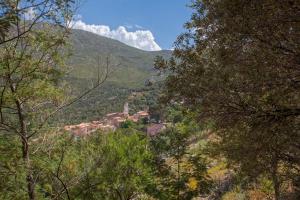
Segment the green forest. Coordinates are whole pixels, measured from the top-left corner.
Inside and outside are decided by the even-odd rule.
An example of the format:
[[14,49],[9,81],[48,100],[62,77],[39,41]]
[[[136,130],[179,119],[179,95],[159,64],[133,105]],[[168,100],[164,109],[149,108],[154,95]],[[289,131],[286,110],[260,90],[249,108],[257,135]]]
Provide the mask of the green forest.
[[[81,5],[81,0],[0,0],[0,200],[295,200],[300,199],[300,2],[296,0],[193,0],[187,5],[193,12],[188,22],[183,24],[185,31],[177,37],[172,50],[146,51],[128,46],[118,41],[81,30],[72,29],[72,20]],[[77,136],[62,128],[67,125],[99,120],[109,113],[122,111],[124,103],[129,103],[131,115],[142,110],[149,112],[149,117],[135,121],[127,120],[120,123],[116,130],[105,131],[100,129],[86,136]],[[160,124],[163,129],[150,135],[148,129]],[[28,16],[29,9],[34,9],[34,15]]]

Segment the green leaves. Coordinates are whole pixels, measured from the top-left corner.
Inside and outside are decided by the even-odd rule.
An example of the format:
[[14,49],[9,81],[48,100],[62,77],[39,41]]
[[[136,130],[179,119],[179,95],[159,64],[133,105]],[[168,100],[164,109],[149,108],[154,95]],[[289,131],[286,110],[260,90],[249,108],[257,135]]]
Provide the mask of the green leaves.
[[150,162],[152,155],[147,146],[147,140],[137,132],[133,130],[124,132],[121,130],[111,134],[95,136],[88,139],[89,141],[82,147],[84,152],[85,151],[92,147],[90,156],[93,158],[89,164],[85,166],[85,170],[92,169],[86,176],[86,187],[91,187],[89,191],[85,191],[83,186],[79,186],[79,190],[82,191],[82,196],[90,195],[90,199],[127,199],[139,194],[144,194],[147,187],[153,184],[154,179]]
[[[65,46],[65,41],[68,34],[67,28],[60,27],[56,26],[64,21],[63,17],[67,11],[71,15],[69,1],[61,1],[59,7],[56,1],[22,0],[24,1],[6,0],[0,2],[0,37],[0,78],[0,136],[1,140],[5,137],[5,142],[15,144],[7,147],[8,149],[12,148],[14,154],[18,155],[16,168],[14,173],[5,173],[13,169],[11,167],[6,168],[0,168],[0,173],[4,173],[3,178],[7,180],[1,184],[1,193],[10,190],[4,196],[8,200],[12,196],[18,199],[24,199],[27,191],[27,196],[31,199],[41,199],[50,193],[47,188],[45,192],[34,194],[39,190],[43,190],[42,185],[49,180],[52,165],[46,166],[43,154],[40,159],[34,158],[34,154],[43,148],[33,150],[35,142],[41,140],[40,135],[45,132],[49,117],[63,104],[66,99],[63,84],[58,84],[57,80],[59,79],[62,72],[64,54],[61,52],[61,48]],[[27,19],[26,13],[28,9],[32,9],[34,13],[31,19]],[[12,187],[10,183],[14,180],[17,187]],[[9,167],[15,160],[8,160]],[[15,149],[13,145],[17,145],[19,149]],[[60,23],[55,20],[59,19]]]
[[247,171],[249,176],[257,176],[262,173],[274,174],[274,163],[281,167],[274,176],[280,176],[284,174],[290,169],[299,169],[299,163],[283,159],[288,155],[293,155],[294,159],[299,160],[300,148],[293,148],[295,141],[300,142],[300,136],[294,132],[299,132],[299,113],[291,111],[300,108],[299,94],[299,65],[298,58],[300,54],[299,48],[299,35],[293,31],[299,28],[299,22],[295,22],[296,14],[295,2],[261,1],[250,1],[226,0],[224,1],[194,1],[191,7],[195,10],[190,22],[186,25],[187,33],[180,35],[176,43],[176,48],[174,52],[174,59],[168,62],[160,58],[156,63],[159,69],[170,72],[165,83],[166,88],[164,100],[168,103],[182,102],[185,107],[196,111],[198,120],[202,122],[212,121],[220,138],[214,145],[220,147],[219,152],[227,157],[232,162],[239,165],[241,170]]
[[182,115],[182,111],[174,109],[170,109],[169,118],[170,121],[174,122],[174,118],[177,123],[169,126],[166,130],[154,137],[150,139],[151,148],[155,156],[155,164],[157,180],[158,183],[157,190],[154,194],[158,199],[192,199],[193,197],[197,197],[201,194],[208,194],[211,187],[211,183],[207,175],[206,170],[207,169],[205,159],[199,154],[199,150],[192,149],[192,140],[199,137],[201,128],[191,119],[189,118],[192,114],[184,113],[179,120],[178,116]]

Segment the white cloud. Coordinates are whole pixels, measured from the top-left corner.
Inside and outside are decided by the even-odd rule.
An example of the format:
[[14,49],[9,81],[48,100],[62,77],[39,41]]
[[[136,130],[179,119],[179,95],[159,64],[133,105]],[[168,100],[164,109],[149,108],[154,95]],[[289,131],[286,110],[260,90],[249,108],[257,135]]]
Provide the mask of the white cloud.
[[118,40],[130,46],[132,46],[143,50],[150,51],[156,51],[161,50],[161,48],[155,41],[155,39],[151,31],[147,30],[138,30],[130,32],[123,26],[119,26],[116,30],[111,30],[109,26],[103,25],[93,25],[87,24],[81,20],[80,19],[78,20],[73,22],[72,25],[73,29],[79,29],[91,32],[99,35]]

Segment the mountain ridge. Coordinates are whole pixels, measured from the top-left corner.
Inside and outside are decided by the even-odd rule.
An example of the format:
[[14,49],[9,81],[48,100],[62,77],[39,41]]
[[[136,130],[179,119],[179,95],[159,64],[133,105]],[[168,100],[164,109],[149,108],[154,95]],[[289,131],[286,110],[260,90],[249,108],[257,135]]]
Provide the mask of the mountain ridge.
[[[154,58],[157,56],[162,56],[165,58],[170,58],[172,51],[167,50],[157,51],[146,51],[129,46],[119,41],[82,30],[74,29],[71,34],[69,42],[71,45],[71,55],[67,62],[68,69],[65,79],[72,88],[71,96],[77,96],[95,85],[98,79],[98,71],[105,73],[106,63],[109,62],[109,70],[113,72],[101,87],[97,88],[85,97],[74,104],[65,110],[61,119],[68,123],[70,122],[74,123],[98,119],[109,112],[113,112],[120,111],[132,92],[138,91],[149,90],[144,84],[150,79],[155,81],[161,80],[161,77],[156,76],[157,73],[154,69]],[[133,105],[132,111],[147,106],[147,99]]]
[[111,38],[97,34],[87,31],[79,29],[72,29],[72,34],[70,35],[75,34],[77,34],[81,32],[82,33],[89,35],[98,37],[99,39],[101,38],[105,40],[107,40],[107,39],[119,46],[125,46],[139,51],[142,52],[148,53],[153,52],[153,53],[160,52],[170,52],[173,50],[166,50],[164,49],[156,51],[149,51],[141,49],[128,45],[127,44],[120,41],[116,39]]
[[[141,84],[141,80],[136,76],[140,76],[143,80],[147,76],[152,77],[154,70],[154,58],[157,56],[170,57],[171,51],[166,50],[160,51],[146,51],[138,49],[134,47],[129,46],[119,41],[82,30],[73,30],[70,41],[71,41],[73,49],[73,54],[68,64],[76,71],[73,71],[72,76],[79,78],[95,78],[94,76],[99,64],[97,63],[100,57],[102,67],[105,63],[106,57],[109,57],[109,61],[112,66],[120,64],[118,69],[120,72],[115,74],[115,77],[119,80],[123,80],[122,85],[126,84],[129,79],[134,81],[137,80],[136,84]],[[128,80],[124,80],[124,76],[130,75]],[[94,73],[87,73],[88,71]],[[119,81],[114,80],[115,83]],[[130,74],[126,72],[128,70]]]

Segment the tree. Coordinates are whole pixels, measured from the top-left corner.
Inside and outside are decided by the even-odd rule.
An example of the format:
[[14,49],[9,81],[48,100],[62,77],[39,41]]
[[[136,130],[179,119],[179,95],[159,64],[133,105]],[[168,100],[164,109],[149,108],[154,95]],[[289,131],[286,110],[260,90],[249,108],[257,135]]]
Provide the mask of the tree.
[[10,27],[17,21],[18,17],[16,12],[14,11],[16,10],[15,8],[16,4],[12,1],[4,1],[0,3],[1,8],[0,15],[0,43],[2,43],[6,42],[6,35],[9,31]]
[[196,153],[192,151],[190,144],[193,143],[194,138],[200,135],[200,127],[191,120],[188,113],[183,117],[182,112],[178,109],[179,105],[174,108],[169,108],[170,111],[167,117],[173,124],[164,131],[151,139],[150,143],[154,156],[155,154],[154,165],[156,168],[156,173],[158,185],[156,190],[155,196],[161,199],[191,199],[200,195],[204,195],[209,193],[211,183],[207,175],[206,170],[207,168],[205,160],[199,152]]
[[[30,1],[9,0],[1,2],[1,19],[0,23],[5,25],[0,27],[1,31],[5,30],[0,43],[0,89],[1,93],[0,100],[0,131],[1,137],[17,142],[16,146],[20,146],[20,151],[16,151],[21,154],[24,177],[21,175],[27,186],[26,190],[21,183],[21,188],[27,191],[28,198],[33,200],[37,198],[35,190],[38,177],[34,169],[31,156],[32,150],[31,145],[46,123],[48,119],[66,100],[64,96],[64,86],[58,82],[62,70],[61,68],[63,64],[62,59],[66,53],[62,49],[66,44],[66,39],[69,33],[69,28],[67,24],[70,20],[72,16],[73,4],[74,0],[47,0],[43,1],[35,0]],[[14,16],[11,23],[8,23],[7,19],[10,14]]]
[[190,22],[186,23],[187,32],[179,36],[175,44],[174,57],[168,61],[157,58],[156,65],[159,69],[168,71],[169,75],[166,81],[166,94],[163,98],[164,102],[177,101],[183,101],[184,105],[198,112],[198,119],[205,121],[213,120],[219,138],[218,143],[219,151],[249,176],[256,177],[266,173],[273,181],[276,200],[280,198],[280,183],[287,177],[291,180],[299,175],[300,163],[300,155],[299,116],[300,112],[299,89],[299,80],[300,68],[299,57],[300,53],[299,44],[299,22],[297,13],[300,5],[297,1],[247,1],[231,0],[217,1],[195,0],[191,6],[195,11]]
[[22,37],[36,29],[36,25],[42,22],[52,23],[57,25],[64,26],[71,22],[72,16],[72,11],[74,11],[74,7],[76,0],[41,0],[43,1],[35,0],[28,1],[26,0],[4,0],[0,2],[1,9],[0,14],[0,45],[17,39]]
[[84,171],[87,171],[81,184],[78,188],[74,188],[75,197],[91,199],[115,199],[124,200],[137,199],[139,195],[147,194],[150,189],[154,187],[153,174],[153,170],[151,164],[152,155],[148,147],[148,141],[142,134],[132,129],[121,129],[115,132],[101,135],[96,135],[86,141],[83,141],[84,145],[83,146],[84,151],[90,151],[88,158],[84,163],[85,167]]

